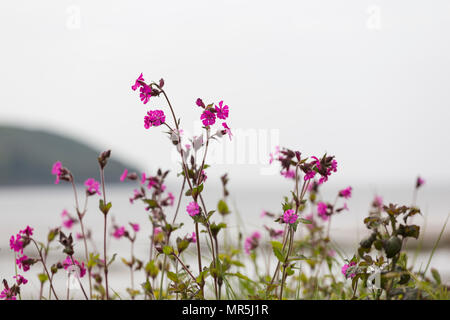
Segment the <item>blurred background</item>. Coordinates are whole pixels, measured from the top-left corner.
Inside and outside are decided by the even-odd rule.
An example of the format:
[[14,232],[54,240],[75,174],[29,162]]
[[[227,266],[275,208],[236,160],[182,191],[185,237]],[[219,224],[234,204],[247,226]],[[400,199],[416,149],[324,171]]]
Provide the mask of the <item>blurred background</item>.
[[[35,228],[38,235],[45,236],[49,228],[61,224],[62,209],[73,211],[73,197],[67,185],[53,185],[54,178],[50,173],[52,164],[58,159],[71,169],[79,183],[91,176],[99,180],[96,157],[101,151],[112,149],[112,161],[106,172],[115,218],[121,225],[131,221],[149,224],[142,206],[129,204],[135,186],[118,183],[123,169],[154,174],[158,168],[171,170],[167,187],[177,196],[179,191],[179,166],[175,151],[161,128],[144,129],[143,118],[147,110],[156,107],[168,111],[164,100],[156,98],[144,106],[130,87],[141,72],[147,81],[165,79],[165,88],[181,121],[186,138],[199,133],[200,112],[194,101],[199,97],[208,103],[223,100],[230,108],[229,125],[234,133],[233,140],[224,139],[212,146],[207,185],[207,205],[214,208],[221,195],[219,176],[227,172],[230,178],[231,209],[243,219],[242,232],[248,233],[272,222],[258,219],[262,210],[279,211],[283,195],[288,195],[292,183],[268,166],[269,154],[277,144],[300,150],[304,156],[334,154],[338,162],[338,171],[322,189],[324,200],[332,201],[339,189],[352,185],[354,195],[347,205],[351,208],[333,221],[332,233],[352,256],[359,240],[367,234],[362,222],[375,195],[382,196],[386,203],[411,204],[416,178],[420,175],[427,182],[419,192],[417,203],[425,214],[414,221],[426,227],[424,248],[432,248],[450,210],[450,125],[450,2],[415,0],[277,1],[107,1],[23,0],[0,2],[0,277],[13,275],[12,254],[8,247],[9,236],[28,224]],[[450,279],[450,237],[447,229],[433,261],[446,279]],[[96,199],[89,204],[88,223],[94,224],[100,219]],[[147,239],[142,235],[142,250],[147,251]],[[240,225],[230,216],[230,228]]]

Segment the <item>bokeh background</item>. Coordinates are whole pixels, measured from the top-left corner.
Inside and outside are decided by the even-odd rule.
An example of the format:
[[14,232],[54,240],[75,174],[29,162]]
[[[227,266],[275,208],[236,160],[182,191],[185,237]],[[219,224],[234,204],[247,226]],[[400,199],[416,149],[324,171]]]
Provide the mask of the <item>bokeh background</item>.
[[[60,211],[74,208],[69,188],[54,185],[50,171],[53,161],[64,160],[80,181],[98,173],[95,156],[103,150],[112,149],[114,162],[106,179],[111,185],[116,219],[125,225],[129,220],[148,224],[142,209],[128,203],[134,186],[117,184],[123,168],[154,173],[159,167],[172,170],[168,185],[177,194],[179,165],[172,146],[160,128],[144,129],[143,118],[148,109],[156,107],[167,110],[163,99],[154,99],[144,106],[130,86],[142,71],[146,80],[165,79],[165,87],[180,117],[187,137],[198,132],[200,113],[194,102],[199,97],[208,102],[224,101],[230,108],[229,124],[234,134],[233,141],[223,140],[212,147],[212,168],[208,170],[208,202],[212,208],[220,197],[219,176],[227,171],[229,175],[233,211],[244,218],[243,233],[263,226],[259,218],[261,210],[280,210],[281,197],[289,192],[290,182],[268,167],[269,152],[277,145],[298,149],[306,156],[327,153],[337,156],[338,171],[323,188],[324,199],[333,200],[337,190],[352,185],[354,193],[347,212],[335,221],[331,231],[342,243],[354,248],[365,232],[362,221],[374,196],[379,194],[388,202],[411,204],[415,180],[419,175],[427,181],[416,200],[425,214],[414,221],[426,226],[426,247],[431,248],[450,210],[450,125],[450,2],[414,0],[276,1],[105,1],[25,0],[0,2],[0,186],[0,276],[13,274],[8,242],[10,235],[28,223],[44,236],[50,226],[60,224]],[[449,232],[445,231],[441,245],[433,261],[449,275]],[[92,224],[99,219],[95,201],[92,205]],[[230,226],[236,228],[238,224],[231,217]]]

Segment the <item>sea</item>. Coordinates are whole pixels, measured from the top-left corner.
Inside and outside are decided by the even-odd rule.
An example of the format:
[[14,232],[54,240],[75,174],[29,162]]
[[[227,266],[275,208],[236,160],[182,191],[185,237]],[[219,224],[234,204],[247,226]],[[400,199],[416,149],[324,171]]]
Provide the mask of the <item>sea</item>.
[[[28,225],[34,228],[34,238],[44,242],[50,229],[61,226],[62,220],[61,214],[64,209],[75,215],[74,195],[69,185],[13,187],[0,187],[0,280],[6,279],[10,284],[15,273],[14,254],[9,248],[9,240],[11,236]],[[414,217],[414,223],[420,225],[423,238],[422,249],[417,255],[412,249],[419,244],[419,240],[411,240],[410,263],[414,262],[414,271],[424,270],[440,233],[442,237],[434,252],[429,269],[434,268],[439,271],[443,282],[450,284],[450,226],[443,228],[450,211],[450,185],[425,187],[418,193],[416,203],[422,209],[422,215]],[[226,223],[228,227],[227,241],[237,240],[240,234],[245,237],[258,230],[264,235],[262,241],[270,241],[263,225],[280,229],[281,226],[268,217],[260,217],[263,210],[280,214],[284,194],[289,196],[289,189],[285,184],[271,189],[261,185],[252,187],[235,185],[227,201],[231,213],[224,218],[214,213],[212,220]],[[330,231],[332,241],[343,253],[345,257],[350,259],[357,250],[358,242],[369,234],[363,223],[375,195],[383,196],[384,203],[412,204],[413,186],[404,186],[382,185],[375,188],[364,185],[353,185],[352,198],[346,201],[349,209],[333,216]],[[141,227],[134,246],[135,256],[143,260],[148,260],[150,245],[149,236],[151,228],[147,212],[142,202],[130,203],[129,199],[133,194],[134,184],[116,184],[106,188],[106,200],[112,202],[112,208],[109,215],[109,233],[113,223],[130,229],[129,223],[139,223]],[[110,275],[110,286],[126,298],[126,288],[131,286],[131,278],[129,268],[122,263],[121,258],[130,259],[130,242],[126,239],[117,239],[110,237],[107,242],[108,257],[117,254],[117,258],[111,266]],[[99,209],[99,196],[90,196],[88,202],[84,224],[92,233],[93,242],[89,244],[89,251],[97,251],[102,248],[103,226],[103,216]],[[22,299],[32,299],[37,297],[40,285],[37,274],[42,272],[42,266],[33,266],[31,270],[25,273],[18,271],[30,280],[22,292]],[[193,224],[185,209],[189,198],[184,196],[176,223],[183,223],[182,228],[174,233],[173,240],[178,236],[182,237],[195,231]],[[209,186],[205,183],[204,197],[208,210],[217,210],[217,202],[222,198],[222,190],[216,185]],[[48,258],[48,265],[64,259],[60,245],[55,240]],[[331,185],[321,191],[321,200],[333,202],[339,190],[338,186]],[[68,278],[64,273],[57,274],[56,289],[65,298]],[[77,258],[83,260],[84,251],[82,242],[76,240],[75,249]],[[166,185],[178,199],[180,186],[173,182]],[[144,281],[143,272],[136,272],[134,276],[134,288]],[[251,265],[240,270],[244,274],[253,274],[254,270]],[[31,248],[26,248],[25,253],[31,257],[37,257],[36,251]],[[84,202],[84,194],[82,186],[78,186],[81,206]],[[79,233],[79,225],[75,224],[72,230],[62,229],[68,233]],[[176,208],[170,208],[167,212],[168,220],[172,220]],[[187,258],[196,268],[195,255],[188,254]],[[71,298],[82,298],[80,292],[73,292]],[[204,233],[199,238],[206,247]],[[274,262],[268,269],[273,270]]]

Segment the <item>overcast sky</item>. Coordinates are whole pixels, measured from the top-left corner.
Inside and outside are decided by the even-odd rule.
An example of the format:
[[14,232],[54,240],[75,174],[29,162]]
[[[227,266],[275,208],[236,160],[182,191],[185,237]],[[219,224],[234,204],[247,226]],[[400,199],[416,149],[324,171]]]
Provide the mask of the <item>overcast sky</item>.
[[[325,0],[293,1],[110,1],[65,1],[61,0],[43,1],[0,1],[0,123],[10,123],[31,128],[45,129],[79,139],[99,149],[111,148],[118,158],[148,169],[161,166],[173,168],[171,148],[161,128],[143,129],[143,117],[148,109],[158,107],[169,112],[161,99],[144,106],[130,87],[142,71],[146,80],[165,79],[167,91],[186,131],[192,133],[201,113],[194,103],[198,96],[209,102],[223,101],[231,107],[229,125],[235,132],[235,140],[221,142],[238,151],[239,131],[258,132],[260,145],[280,144],[301,150],[304,155],[335,154],[339,163],[339,174],[336,181],[381,182],[411,182],[419,174],[431,181],[447,184],[450,180],[450,40],[450,2],[446,0],[346,1]],[[248,155],[242,165],[233,160],[218,167],[218,171],[231,171],[232,177],[243,184],[260,180],[264,158],[260,155],[255,165]],[[269,153],[261,145],[257,151],[262,154]]]

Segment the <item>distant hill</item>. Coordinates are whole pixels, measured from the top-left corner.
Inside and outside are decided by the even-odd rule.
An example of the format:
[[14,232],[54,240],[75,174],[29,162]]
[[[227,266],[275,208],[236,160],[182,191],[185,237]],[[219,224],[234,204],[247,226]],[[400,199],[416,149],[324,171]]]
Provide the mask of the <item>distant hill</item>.
[[[53,163],[60,160],[64,166],[71,170],[76,182],[80,183],[84,182],[87,178],[92,177],[99,181],[99,168],[97,160],[98,155],[104,150],[96,150],[77,141],[44,131],[36,131],[13,127],[0,126],[0,185],[46,185],[54,183],[54,177],[51,173]],[[118,161],[114,160],[114,150],[112,150],[111,158],[105,170],[105,181],[108,183],[117,182],[125,167],[131,171],[136,171],[135,169]]]

